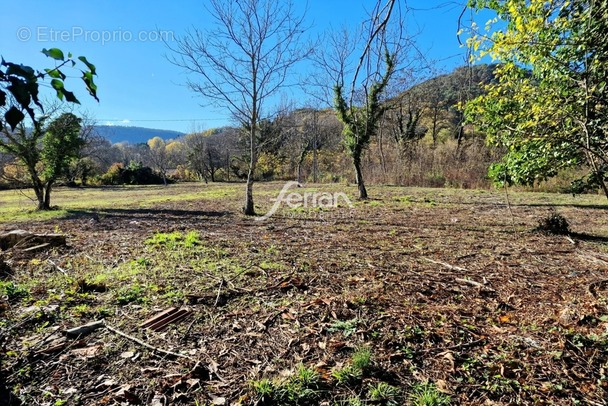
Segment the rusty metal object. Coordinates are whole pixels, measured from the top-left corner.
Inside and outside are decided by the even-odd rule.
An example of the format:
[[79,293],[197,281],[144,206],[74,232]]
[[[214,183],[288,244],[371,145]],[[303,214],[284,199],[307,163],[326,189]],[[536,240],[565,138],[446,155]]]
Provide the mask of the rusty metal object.
[[172,323],[176,323],[184,319],[192,314],[191,310],[184,308],[179,309],[173,307],[167,309],[143,322],[140,326],[143,328],[147,328],[151,330],[156,332],[164,330],[168,325]]

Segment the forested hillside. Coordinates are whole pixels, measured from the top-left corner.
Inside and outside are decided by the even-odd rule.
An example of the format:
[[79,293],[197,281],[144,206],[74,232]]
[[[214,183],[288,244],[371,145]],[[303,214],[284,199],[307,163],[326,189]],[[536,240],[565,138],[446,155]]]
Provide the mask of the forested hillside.
[[[499,152],[486,147],[482,135],[476,135],[463,121],[462,104],[482,93],[484,85],[493,81],[494,64],[458,68],[453,72],[424,81],[408,89],[396,89],[397,95],[383,101],[385,108],[379,127],[378,135],[371,140],[370,149],[364,154],[363,169],[372,183],[442,187],[488,187],[487,166],[499,158]],[[79,159],[73,162],[64,179],[72,184],[102,184],[120,182],[151,182],[149,175],[144,181],[117,175],[120,168],[150,167],[159,174],[156,183],[164,175],[171,181],[230,181],[244,179],[247,174],[248,159],[245,132],[238,127],[225,127],[187,134],[135,127],[93,126],[86,130],[86,142],[80,150]],[[303,182],[354,182],[351,166],[344,155],[341,124],[332,109],[299,108],[283,111],[262,123],[258,138],[261,153],[255,178],[262,180],[282,180],[293,179]],[[3,155],[3,181],[5,185],[19,186],[28,184],[27,173],[8,156]]]

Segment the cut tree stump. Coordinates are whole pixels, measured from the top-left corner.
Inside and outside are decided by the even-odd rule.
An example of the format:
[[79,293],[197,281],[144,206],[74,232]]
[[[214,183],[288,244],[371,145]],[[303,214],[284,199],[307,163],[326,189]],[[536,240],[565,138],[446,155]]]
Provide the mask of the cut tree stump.
[[0,250],[7,250],[13,248],[27,249],[31,247],[35,247],[47,244],[46,246],[60,246],[66,244],[66,238],[64,235],[51,233],[52,234],[39,234],[33,233],[23,230],[15,230],[0,234]]

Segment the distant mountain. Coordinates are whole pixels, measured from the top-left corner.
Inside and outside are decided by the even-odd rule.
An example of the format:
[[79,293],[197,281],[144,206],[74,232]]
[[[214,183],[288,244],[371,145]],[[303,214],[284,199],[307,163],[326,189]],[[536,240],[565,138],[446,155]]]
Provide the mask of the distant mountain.
[[184,135],[183,133],[175,131],[165,130],[126,126],[117,126],[99,125],[95,127],[99,135],[107,139],[113,144],[123,142],[127,142],[132,144],[145,143],[152,138],[158,136],[165,140],[174,139]]

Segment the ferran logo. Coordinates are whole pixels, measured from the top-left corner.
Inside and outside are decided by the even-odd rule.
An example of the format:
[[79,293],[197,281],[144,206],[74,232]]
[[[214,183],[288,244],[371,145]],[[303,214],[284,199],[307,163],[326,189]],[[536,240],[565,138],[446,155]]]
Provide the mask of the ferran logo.
[[306,209],[318,209],[337,208],[341,202],[352,209],[354,207],[348,196],[342,192],[336,192],[332,193],[326,192],[306,192],[302,193],[294,192],[289,193],[289,190],[294,187],[302,187],[301,183],[294,181],[290,181],[284,185],[270,210],[263,216],[255,218],[256,221],[265,221],[274,215],[279,209],[283,203],[293,209],[301,208]]

